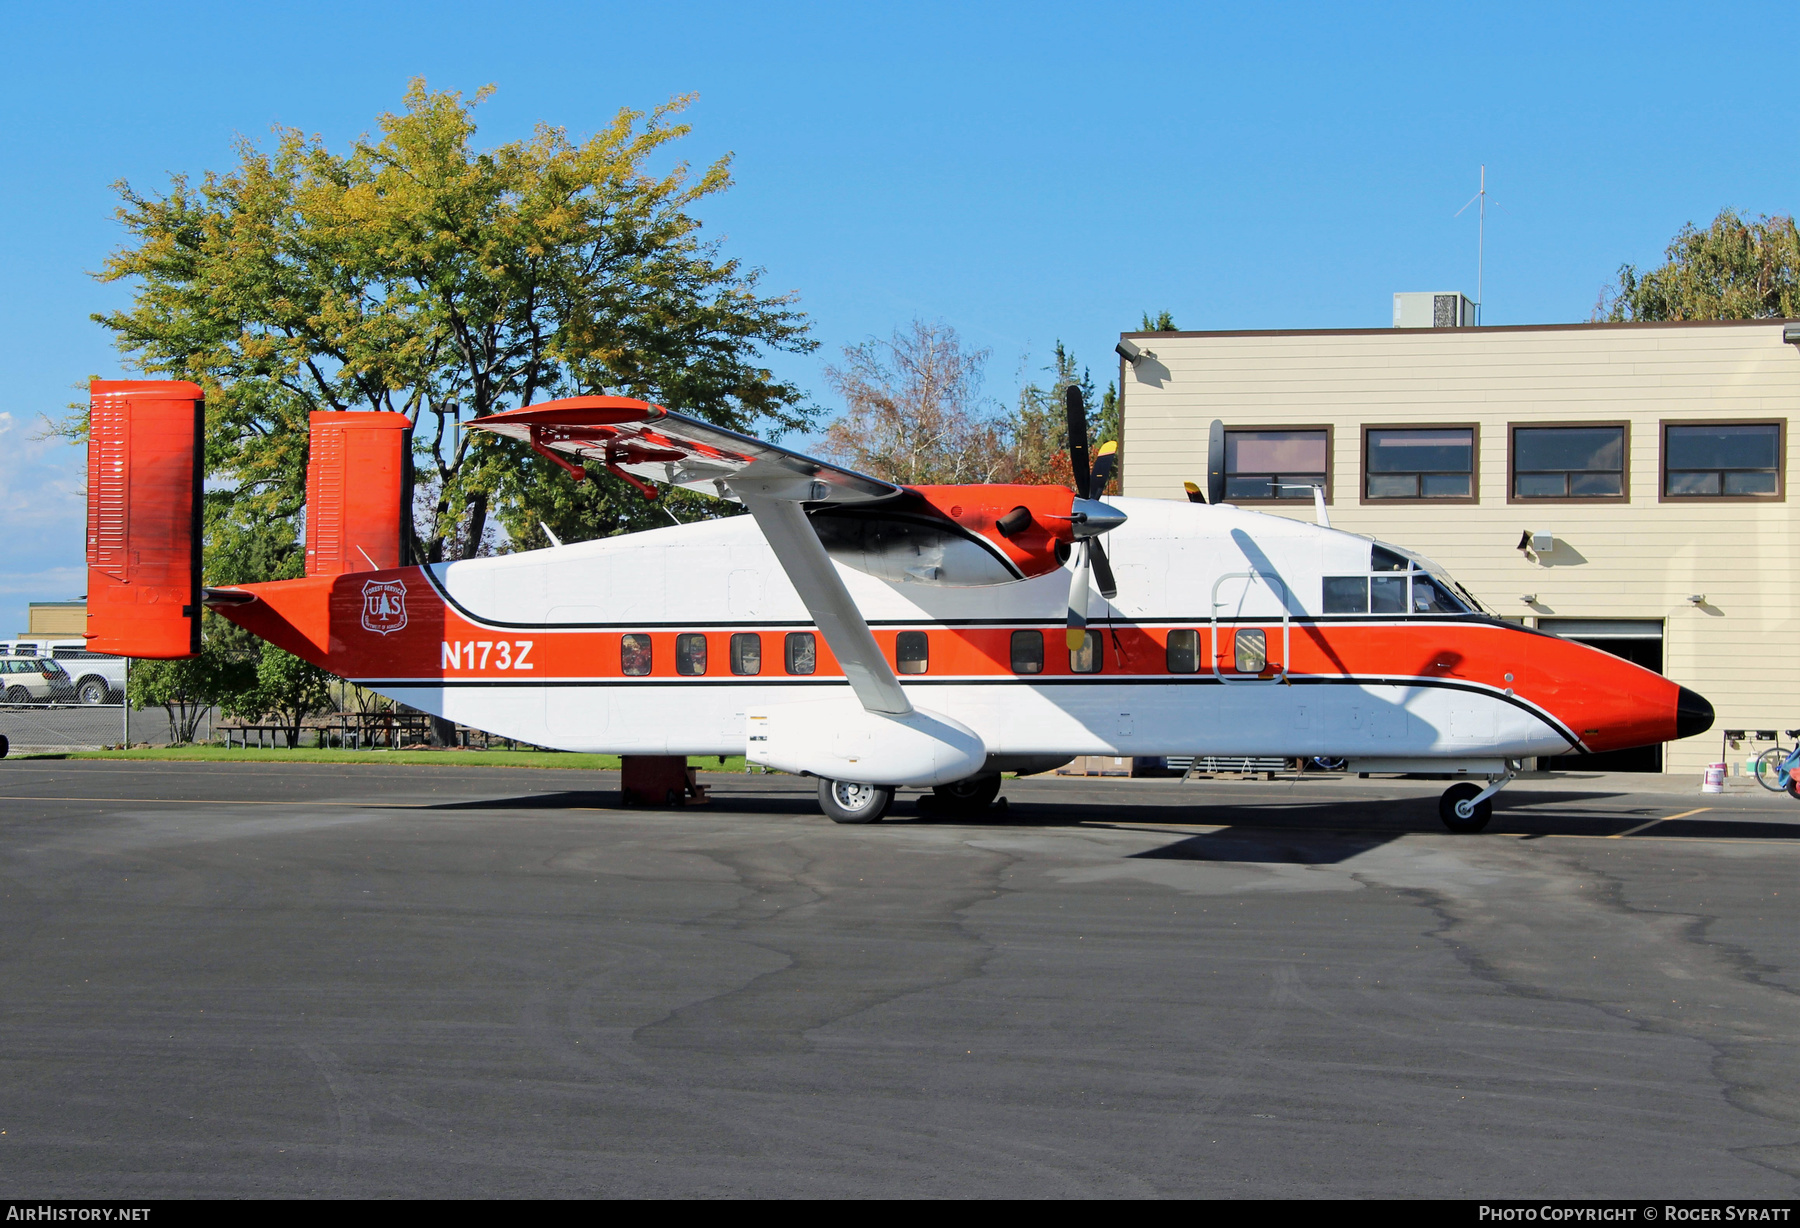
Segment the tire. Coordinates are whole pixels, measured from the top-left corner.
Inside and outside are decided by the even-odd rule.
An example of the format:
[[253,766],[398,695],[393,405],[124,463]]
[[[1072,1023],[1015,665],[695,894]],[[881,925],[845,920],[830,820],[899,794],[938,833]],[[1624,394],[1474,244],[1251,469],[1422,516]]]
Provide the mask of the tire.
[[1002,785],[1002,775],[994,774],[972,777],[946,785],[936,786],[933,790],[934,808],[937,813],[964,815],[978,813],[986,809],[994,802]]
[[828,818],[839,824],[865,824],[880,821],[891,805],[895,789],[891,787],[821,779],[818,790],[819,806]]
[[3,735],[0,735],[0,758],[5,758],[9,752],[10,748],[9,739]]
[[1759,784],[1773,792],[1782,792],[1787,786],[1778,779],[1779,768],[1791,752],[1780,747],[1772,747],[1759,755],[1755,762],[1754,774]]
[[1461,782],[1451,786],[1439,799],[1439,808],[1440,819],[1450,831],[1461,834],[1475,833],[1483,830],[1491,819],[1492,811],[1492,798],[1483,801],[1474,807],[1473,813],[1466,816],[1458,813],[1458,804],[1471,800],[1483,792],[1483,786],[1470,782]]
[[26,688],[19,686],[13,686],[6,689],[4,697],[5,702],[10,705],[25,705],[32,702],[32,696]]
[[76,697],[80,703],[88,705],[98,705],[107,703],[111,695],[110,688],[104,679],[90,676],[81,680],[76,689]]

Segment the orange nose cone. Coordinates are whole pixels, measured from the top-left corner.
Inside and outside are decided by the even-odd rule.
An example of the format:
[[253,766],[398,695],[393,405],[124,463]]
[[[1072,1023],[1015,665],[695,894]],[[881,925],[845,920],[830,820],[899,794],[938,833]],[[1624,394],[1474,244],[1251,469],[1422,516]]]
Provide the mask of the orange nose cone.
[[1684,738],[1703,733],[1710,729],[1715,719],[1714,709],[1704,697],[1682,686],[1678,692],[1676,708],[1676,738]]

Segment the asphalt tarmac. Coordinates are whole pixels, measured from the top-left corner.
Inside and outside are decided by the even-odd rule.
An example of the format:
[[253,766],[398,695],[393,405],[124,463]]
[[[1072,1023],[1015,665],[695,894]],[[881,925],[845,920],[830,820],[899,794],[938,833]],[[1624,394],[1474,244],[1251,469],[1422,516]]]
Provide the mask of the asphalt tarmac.
[[1437,783],[1319,779],[1289,784],[1028,780],[1007,783],[1008,806],[966,821],[897,816],[875,827],[834,827],[795,778],[714,777],[716,803],[675,813],[619,810],[615,775],[513,770],[4,760],[0,765],[0,1164],[8,1197],[504,1196],[1082,1196],[1795,1197],[1800,1177],[1800,806],[1782,796],[1625,792],[1618,778],[1514,784],[1484,835],[1445,834],[1435,816]]

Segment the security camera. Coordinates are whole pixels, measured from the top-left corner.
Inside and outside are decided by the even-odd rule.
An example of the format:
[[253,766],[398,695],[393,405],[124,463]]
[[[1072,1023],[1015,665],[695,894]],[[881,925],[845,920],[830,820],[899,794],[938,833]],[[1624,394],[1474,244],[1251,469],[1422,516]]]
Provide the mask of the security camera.
[[1122,338],[1115,347],[1115,352],[1128,362],[1135,365],[1145,357],[1145,351],[1130,340]]

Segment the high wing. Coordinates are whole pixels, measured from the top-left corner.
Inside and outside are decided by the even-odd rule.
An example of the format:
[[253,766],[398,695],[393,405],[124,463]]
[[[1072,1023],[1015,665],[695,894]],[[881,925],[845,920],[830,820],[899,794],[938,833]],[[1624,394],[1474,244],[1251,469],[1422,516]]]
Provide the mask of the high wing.
[[726,483],[754,468],[757,477],[808,479],[796,488],[798,501],[835,504],[876,501],[902,495],[902,487],[634,399],[608,396],[583,396],[552,401],[473,420],[468,427],[519,439],[581,479],[583,470],[557,453],[595,462],[654,499],[653,482],[729,499],[739,498]]
[[520,439],[580,480],[586,471],[556,454],[565,453],[597,462],[653,499],[653,481],[741,502],[752,515],[841,666],[858,700],[868,711],[901,716],[914,710],[806,515],[804,505],[868,503],[902,496],[905,488],[684,416],[644,401],[614,397],[594,396],[563,399],[476,419],[467,426]]

